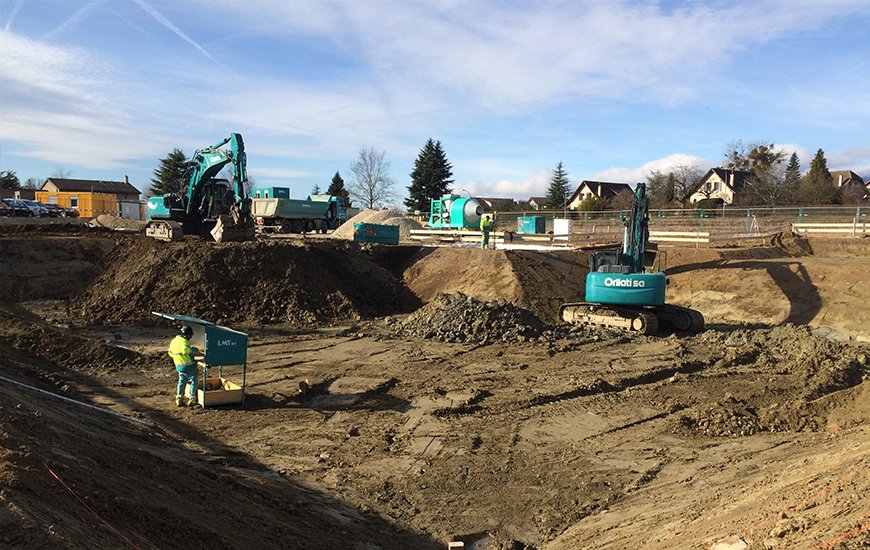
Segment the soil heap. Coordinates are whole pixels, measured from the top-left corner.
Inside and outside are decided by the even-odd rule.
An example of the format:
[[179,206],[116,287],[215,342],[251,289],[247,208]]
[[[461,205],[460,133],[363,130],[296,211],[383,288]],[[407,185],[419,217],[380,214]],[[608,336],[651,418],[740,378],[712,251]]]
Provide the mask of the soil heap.
[[492,302],[481,301],[461,293],[440,294],[433,300],[409,316],[400,326],[398,332],[403,336],[437,340],[447,342],[470,342],[484,344],[499,341],[522,341],[540,336],[546,327],[532,312],[503,300]]
[[293,325],[309,325],[337,320],[349,320],[410,310],[417,303],[395,276],[377,264],[355,244],[328,241],[295,243],[268,241],[237,243],[215,243],[193,238],[169,244],[141,236],[133,236],[117,246],[100,276],[71,302],[71,312],[91,324],[148,322],[151,311],[184,313],[215,322],[268,323],[284,322]]

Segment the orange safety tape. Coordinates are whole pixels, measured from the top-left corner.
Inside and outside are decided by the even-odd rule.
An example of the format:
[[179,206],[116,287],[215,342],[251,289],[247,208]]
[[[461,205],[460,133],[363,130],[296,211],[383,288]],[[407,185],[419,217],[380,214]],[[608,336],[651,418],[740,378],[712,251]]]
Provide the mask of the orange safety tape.
[[804,500],[798,504],[791,507],[775,515],[760,521],[738,532],[736,536],[741,536],[760,527],[774,523],[780,519],[804,508],[825,494],[831,491],[855,475],[856,470],[851,470],[835,481],[829,484],[822,490]]
[[106,521],[85,502],[62,480],[59,477],[44,461],[43,464],[52,476],[71,494],[95,517],[106,526],[120,538],[132,547],[138,550],[142,550],[137,545]]
[[[870,521],[866,521],[856,528],[843,533],[834,539],[824,543],[819,546],[820,549],[827,550],[833,549],[838,544],[848,539],[856,537],[863,532],[870,530]],[[866,517],[870,518],[870,513],[868,513]]]
[[[85,502],[43,461],[43,464],[50,474],[71,494],[94,516],[105,525],[120,538],[130,545],[133,549],[142,550],[138,546],[100,516]],[[13,453],[14,451],[0,444],[0,449]]]

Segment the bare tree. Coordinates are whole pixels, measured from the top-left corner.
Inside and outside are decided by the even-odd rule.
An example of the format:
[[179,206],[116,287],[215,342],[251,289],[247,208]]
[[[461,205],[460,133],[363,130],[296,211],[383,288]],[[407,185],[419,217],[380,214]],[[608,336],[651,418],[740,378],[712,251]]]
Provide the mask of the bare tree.
[[694,164],[683,164],[675,166],[671,169],[669,174],[673,176],[673,192],[676,200],[683,206],[690,196],[695,190],[703,175],[698,165]]
[[371,147],[360,149],[358,159],[349,166],[354,179],[348,187],[350,196],[364,206],[371,209],[385,204],[394,197],[393,189],[395,182],[389,174],[390,163],[384,159],[385,151],[377,152]]

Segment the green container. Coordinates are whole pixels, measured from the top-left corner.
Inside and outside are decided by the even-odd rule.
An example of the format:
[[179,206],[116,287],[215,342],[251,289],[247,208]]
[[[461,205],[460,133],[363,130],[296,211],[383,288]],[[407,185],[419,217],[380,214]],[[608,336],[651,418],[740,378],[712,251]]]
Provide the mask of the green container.
[[399,225],[388,225],[364,223],[354,223],[354,241],[363,242],[368,242],[393,245],[398,245],[399,241]]
[[525,216],[517,218],[517,233],[524,234],[541,234],[546,233],[546,219],[542,216]]

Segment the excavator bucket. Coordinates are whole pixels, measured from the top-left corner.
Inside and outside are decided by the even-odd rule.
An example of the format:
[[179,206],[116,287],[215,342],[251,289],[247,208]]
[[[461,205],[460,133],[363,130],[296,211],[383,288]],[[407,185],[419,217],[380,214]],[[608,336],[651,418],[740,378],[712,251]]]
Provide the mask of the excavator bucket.
[[212,236],[216,242],[237,242],[254,240],[255,236],[255,226],[251,217],[241,217],[238,222],[234,221],[233,217],[229,215],[220,215],[216,220],[215,226],[211,231]]

